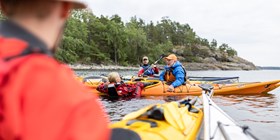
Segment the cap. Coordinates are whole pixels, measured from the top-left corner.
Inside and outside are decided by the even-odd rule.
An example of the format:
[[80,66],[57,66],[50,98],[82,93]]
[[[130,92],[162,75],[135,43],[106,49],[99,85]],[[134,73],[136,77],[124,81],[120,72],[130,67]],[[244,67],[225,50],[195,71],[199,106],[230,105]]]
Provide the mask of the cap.
[[169,56],[165,57],[165,59],[172,60],[178,61],[177,60],[177,58],[175,54],[170,54]]
[[142,59],[142,60],[147,59],[148,61],[148,57],[146,56],[145,55]]
[[87,7],[86,2],[83,0],[58,0],[56,1],[70,2],[74,4],[74,9],[83,9]]

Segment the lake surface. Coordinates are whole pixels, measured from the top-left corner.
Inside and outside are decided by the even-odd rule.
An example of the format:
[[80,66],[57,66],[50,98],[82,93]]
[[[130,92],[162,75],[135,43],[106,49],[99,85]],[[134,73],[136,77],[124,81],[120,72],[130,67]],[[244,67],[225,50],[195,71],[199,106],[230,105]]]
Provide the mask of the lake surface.
[[[217,104],[237,122],[242,125],[246,125],[250,127],[252,132],[260,139],[280,139],[280,134],[279,136],[280,128],[280,88],[279,88],[272,91],[268,94],[239,96],[241,95],[218,96],[214,96],[213,99]],[[100,98],[102,102],[105,107],[111,121],[113,122],[118,121],[125,115],[131,112],[139,109],[147,105],[158,103],[163,103],[167,101],[176,100],[182,98],[177,96],[167,97],[162,96],[160,97],[145,97],[138,99],[125,100],[115,101],[111,101],[104,98]],[[273,80],[280,80],[280,70],[261,70],[259,71],[188,71],[188,75],[193,76],[216,76],[220,77],[224,76],[229,77],[234,76],[238,76],[240,82],[257,82]],[[107,74],[111,71],[77,71],[77,75],[94,75]],[[132,75],[138,72],[120,71],[118,72],[122,75]]]

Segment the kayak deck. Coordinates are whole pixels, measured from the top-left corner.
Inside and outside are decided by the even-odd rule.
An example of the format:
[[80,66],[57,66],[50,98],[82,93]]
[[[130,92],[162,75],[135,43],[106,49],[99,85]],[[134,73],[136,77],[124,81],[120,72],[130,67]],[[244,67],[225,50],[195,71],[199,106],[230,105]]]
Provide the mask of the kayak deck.
[[[267,93],[272,90],[280,86],[279,81],[280,83],[280,80],[274,80],[276,81],[258,82],[243,83],[225,84],[211,84],[214,88],[216,96],[217,95],[233,95],[231,94],[238,95],[259,94],[263,93]],[[146,96],[150,95],[154,96],[169,95],[200,95],[202,90],[197,86],[200,84],[188,84],[180,86],[176,88],[175,88],[174,92],[167,92],[168,86],[170,85],[163,84],[160,82],[153,85],[146,87],[142,92],[142,96]]]

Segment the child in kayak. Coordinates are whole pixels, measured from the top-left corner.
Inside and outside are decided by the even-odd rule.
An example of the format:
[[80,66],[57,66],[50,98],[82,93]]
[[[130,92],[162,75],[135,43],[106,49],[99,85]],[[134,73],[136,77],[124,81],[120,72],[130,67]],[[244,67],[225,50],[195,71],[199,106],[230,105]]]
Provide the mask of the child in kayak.
[[97,89],[99,92],[106,93],[111,97],[139,97],[141,96],[141,92],[144,87],[144,83],[140,82],[138,82],[134,84],[128,84],[121,81],[120,75],[116,72],[112,72],[108,74],[108,82],[105,82],[98,86]]

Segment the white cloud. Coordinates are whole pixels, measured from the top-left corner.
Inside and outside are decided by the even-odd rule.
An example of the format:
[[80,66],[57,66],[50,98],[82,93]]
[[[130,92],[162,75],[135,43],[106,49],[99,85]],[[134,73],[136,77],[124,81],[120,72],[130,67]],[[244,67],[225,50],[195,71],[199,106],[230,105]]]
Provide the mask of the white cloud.
[[206,38],[210,41],[214,38],[220,43],[225,43],[237,50],[238,55],[252,62],[257,65],[264,66],[280,66],[280,54],[280,42],[278,41],[280,38],[280,13],[278,9],[280,9],[280,1],[276,0],[206,0],[140,0],[90,0],[89,4],[96,16],[105,15],[110,16],[117,13],[125,21],[129,21],[130,17],[134,16],[143,19],[147,22],[151,21],[151,20],[155,22],[161,20],[162,17],[167,16],[172,20],[177,21],[183,24],[188,23],[197,33],[201,37]]

